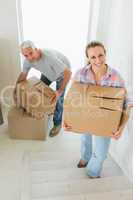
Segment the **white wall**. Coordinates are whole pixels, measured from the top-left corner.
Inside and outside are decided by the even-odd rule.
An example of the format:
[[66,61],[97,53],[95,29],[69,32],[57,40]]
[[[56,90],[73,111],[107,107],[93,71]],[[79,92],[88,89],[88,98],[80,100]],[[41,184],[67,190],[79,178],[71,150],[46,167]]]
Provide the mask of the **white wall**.
[[0,0],[0,92],[1,92],[3,88],[14,83],[18,74],[20,70],[20,62],[18,44],[18,36],[17,17],[16,4],[16,0]]
[[[22,6],[23,26],[24,40],[30,39],[30,40],[34,41],[36,45],[40,48],[46,48],[55,49],[61,52],[69,58],[72,67],[72,71],[75,72],[79,68],[81,68],[84,64],[85,50],[88,26],[89,0],[80,0],[76,1],[66,0],[55,0],[57,1],[49,0],[44,1],[40,0],[22,0]],[[30,15],[28,14],[30,9]]]
[[[121,0],[117,0],[114,4],[112,11],[111,21],[110,26],[110,31],[108,37],[108,44],[111,48],[109,56],[110,61],[115,66],[115,62],[118,67],[119,65],[120,70],[126,81],[127,85],[127,87],[130,97],[133,98],[133,80],[132,76],[133,72],[133,58],[132,54],[133,50],[133,28],[131,25],[131,20],[133,16],[132,10],[133,6],[133,1],[127,0],[128,1]],[[117,142],[113,141],[112,144],[111,148],[111,152],[113,156],[122,167],[125,173],[133,180],[133,151],[132,147],[133,143],[133,135],[132,137],[133,129],[133,116],[130,116],[130,119],[125,129],[123,137]],[[113,49],[114,49],[116,50],[114,52]]]
[[[100,0],[100,6],[98,11],[99,13],[97,21],[97,27],[96,31],[95,38],[92,38],[99,40],[104,43],[107,48],[108,56],[108,62],[112,67],[116,67],[120,72],[125,79],[129,95],[133,100],[133,77],[132,79],[133,70],[133,27],[131,23],[131,19],[133,18],[133,14],[132,10],[133,6],[133,1],[129,0],[125,1],[126,0],[109,0],[111,1],[104,0]],[[110,152],[114,158],[119,164],[126,174],[133,180],[133,147],[132,149],[133,141],[133,110],[132,115],[123,133],[123,136],[117,141],[112,140],[111,149],[110,147]],[[99,0],[94,0],[96,4],[99,4]],[[91,26],[92,31],[94,26]],[[90,36],[89,39],[93,36]],[[95,10],[92,11],[95,12]]]

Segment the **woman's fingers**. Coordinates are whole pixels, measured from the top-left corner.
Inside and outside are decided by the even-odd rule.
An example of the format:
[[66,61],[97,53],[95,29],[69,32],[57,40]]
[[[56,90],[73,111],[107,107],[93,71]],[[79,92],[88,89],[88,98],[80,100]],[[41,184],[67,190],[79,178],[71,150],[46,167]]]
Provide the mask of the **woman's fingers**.
[[68,131],[72,130],[72,127],[70,126],[64,121],[63,124],[64,130]]

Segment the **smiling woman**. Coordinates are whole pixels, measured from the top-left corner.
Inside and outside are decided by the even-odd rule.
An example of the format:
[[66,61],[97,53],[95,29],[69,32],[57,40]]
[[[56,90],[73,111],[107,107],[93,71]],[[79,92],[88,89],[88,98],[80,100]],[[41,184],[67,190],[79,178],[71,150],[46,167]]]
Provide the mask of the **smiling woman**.
[[87,0],[82,1],[82,0],[75,1],[57,0],[56,1],[50,0],[44,0],[46,1],[38,0],[33,1],[31,0],[21,0],[22,6],[23,30],[23,34],[24,40],[30,40],[34,41],[37,45],[42,48],[50,48],[58,50],[68,57],[72,64],[73,71],[74,71],[84,65],[84,47],[86,46],[87,34],[88,30],[89,10],[89,1]]

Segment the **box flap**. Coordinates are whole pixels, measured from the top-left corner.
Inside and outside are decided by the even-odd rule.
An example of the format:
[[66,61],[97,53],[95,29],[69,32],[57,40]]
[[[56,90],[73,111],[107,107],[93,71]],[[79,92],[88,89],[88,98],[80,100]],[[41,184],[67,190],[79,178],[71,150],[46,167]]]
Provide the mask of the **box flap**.
[[90,96],[87,98],[87,103],[88,107],[97,108],[103,108],[113,110],[121,110],[122,112],[123,108],[123,99],[116,99],[110,98],[112,99],[108,98],[102,98]]
[[125,95],[126,92],[124,88],[113,87],[99,86],[92,85],[88,85],[88,91],[89,95],[95,97],[99,97],[104,98],[102,97],[106,98],[119,99],[123,99]]
[[68,92],[64,102],[64,106],[67,107],[72,107],[78,109],[78,108],[83,109],[83,107],[94,108],[105,108],[113,110],[121,110],[123,109],[123,105],[125,93],[125,90],[122,88],[105,87],[99,86],[90,85],[86,84],[74,83]]
[[56,96],[55,91],[41,81],[35,85],[35,87],[37,90],[38,91],[42,94],[46,96],[50,101],[51,103],[51,100],[53,104],[54,103],[56,102]]

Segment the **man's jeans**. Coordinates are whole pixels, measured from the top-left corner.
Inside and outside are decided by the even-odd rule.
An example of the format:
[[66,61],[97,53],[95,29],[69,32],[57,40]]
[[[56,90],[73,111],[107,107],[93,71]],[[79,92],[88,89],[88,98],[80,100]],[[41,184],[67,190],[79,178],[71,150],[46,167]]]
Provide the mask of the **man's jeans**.
[[[60,96],[57,101],[56,106],[54,113],[53,120],[54,126],[56,126],[61,125],[62,121],[63,107],[64,99],[65,89]],[[41,77],[41,82],[42,80],[45,84],[50,85],[51,83],[52,82],[48,79],[42,74]],[[63,79],[63,76],[62,78],[56,81],[56,89],[57,91],[60,87],[62,83]]]
[[82,159],[87,162],[88,162],[87,169],[87,174],[90,176],[95,177],[100,176],[104,160],[105,160],[107,156],[110,143],[110,139],[111,140],[109,137],[97,136],[92,135],[88,133],[87,133],[81,136],[81,159]]

